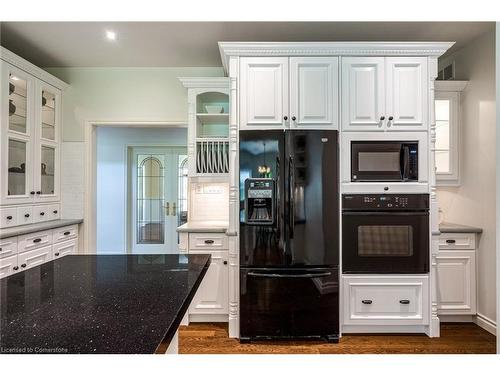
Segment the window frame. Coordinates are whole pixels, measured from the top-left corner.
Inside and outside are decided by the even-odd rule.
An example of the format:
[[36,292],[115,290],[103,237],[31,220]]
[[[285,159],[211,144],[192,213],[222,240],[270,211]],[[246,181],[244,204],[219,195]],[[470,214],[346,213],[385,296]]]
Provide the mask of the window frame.
[[460,103],[461,93],[466,86],[468,81],[435,81],[435,96],[434,100],[449,100],[450,106],[449,129],[449,152],[450,172],[437,172],[434,159],[434,168],[436,179],[436,186],[460,186],[460,170],[461,164],[460,160],[461,142],[461,114]]

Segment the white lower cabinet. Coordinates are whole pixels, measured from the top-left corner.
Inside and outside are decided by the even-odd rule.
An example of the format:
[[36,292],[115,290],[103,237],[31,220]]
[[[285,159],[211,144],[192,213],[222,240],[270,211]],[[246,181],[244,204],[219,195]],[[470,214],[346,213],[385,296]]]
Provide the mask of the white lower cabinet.
[[440,316],[461,315],[475,315],[477,311],[476,306],[476,266],[475,233],[444,233],[440,235],[439,248],[439,252],[436,258],[437,264],[437,287],[438,313]]
[[[228,251],[214,251],[210,252],[204,251],[190,251],[189,254],[204,254],[208,253],[212,256],[209,268],[189,308],[190,320],[202,321],[224,320],[223,316],[228,314]],[[211,315],[212,317],[208,316],[196,318],[198,314],[203,315]]]
[[372,276],[343,276],[343,326],[400,326],[425,325],[429,323],[428,286],[428,276],[401,276],[376,275]]
[[10,275],[42,264],[61,257],[72,254],[77,254],[78,250],[78,224],[49,230],[31,233],[15,237],[0,239],[0,278],[6,277]]
[[34,267],[42,264],[52,260],[52,246],[51,245],[29,251],[23,252],[18,254],[18,262],[20,271]]
[[10,275],[18,271],[19,268],[18,263],[18,259],[17,254],[12,256],[1,258],[0,259],[0,278],[2,278]]
[[52,246],[53,254],[54,259],[63,257],[64,256],[77,253],[78,245],[77,241],[78,240],[75,239],[71,240],[59,243],[56,243]]

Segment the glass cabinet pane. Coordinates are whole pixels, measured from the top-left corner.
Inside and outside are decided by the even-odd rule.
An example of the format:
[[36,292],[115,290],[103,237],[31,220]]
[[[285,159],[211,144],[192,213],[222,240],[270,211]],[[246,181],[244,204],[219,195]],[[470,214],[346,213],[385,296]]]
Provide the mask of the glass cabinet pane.
[[27,148],[26,142],[10,139],[9,138],[8,147],[8,196],[24,195],[27,193],[26,188],[27,184],[26,179],[26,170]]
[[435,102],[436,134],[435,155],[435,165],[437,173],[449,173],[451,168],[450,161],[450,110],[451,108],[449,99],[437,99]]
[[27,81],[13,74],[9,74],[9,96],[8,94],[9,102],[9,130],[27,134]]
[[42,113],[41,132],[41,138],[49,140],[55,140],[56,113],[56,95],[51,93],[47,90],[43,90],[42,93],[41,103],[42,107],[41,109]]
[[41,149],[41,194],[47,195],[54,194],[55,178],[55,148],[47,146],[42,146]]

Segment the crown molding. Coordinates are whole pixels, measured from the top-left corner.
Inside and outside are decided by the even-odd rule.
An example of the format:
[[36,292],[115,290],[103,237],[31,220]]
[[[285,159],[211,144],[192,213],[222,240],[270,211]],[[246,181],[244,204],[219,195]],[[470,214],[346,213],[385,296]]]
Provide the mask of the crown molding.
[[464,90],[467,85],[469,81],[463,80],[436,80],[434,83],[436,92],[437,91],[458,92],[460,92]]
[[70,86],[67,83],[59,79],[51,74],[19,56],[15,54],[9,50],[5,48],[0,46],[0,59],[12,65],[45,82],[61,90],[64,90]]
[[181,82],[185,88],[229,88],[229,77],[177,77]]
[[437,58],[446,52],[455,42],[218,42],[221,58],[225,71],[228,71],[229,58],[232,56],[339,56],[427,56]]

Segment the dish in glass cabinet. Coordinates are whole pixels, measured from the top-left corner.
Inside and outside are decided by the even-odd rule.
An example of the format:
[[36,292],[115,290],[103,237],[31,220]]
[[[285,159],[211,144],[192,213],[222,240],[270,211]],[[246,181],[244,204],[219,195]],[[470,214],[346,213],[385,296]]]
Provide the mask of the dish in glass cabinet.
[[224,107],[220,105],[205,105],[205,109],[207,113],[212,114],[216,114],[223,113]]

